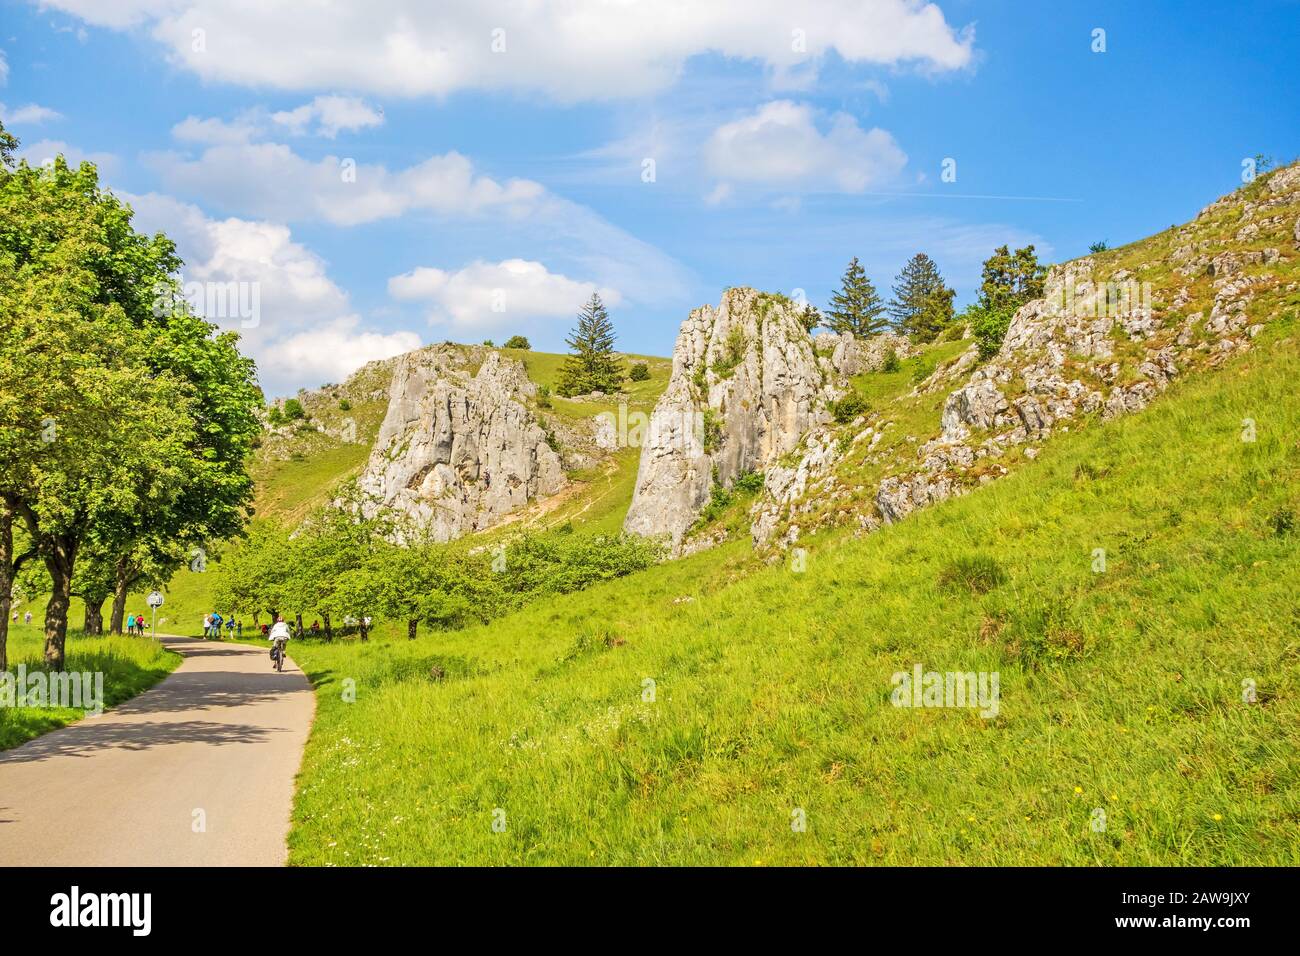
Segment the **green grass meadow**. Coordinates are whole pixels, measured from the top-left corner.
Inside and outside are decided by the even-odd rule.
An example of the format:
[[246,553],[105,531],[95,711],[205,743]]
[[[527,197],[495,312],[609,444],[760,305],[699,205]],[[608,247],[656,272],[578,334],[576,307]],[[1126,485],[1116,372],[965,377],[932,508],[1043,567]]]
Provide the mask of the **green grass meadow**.
[[[1063,434],[1012,475],[863,538],[825,535],[800,573],[787,562],[760,567],[743,540],[576,594],[546,600],[478,629],[369,642],[295,642],[294,656],[318,687],[318,713],[300,777],[290,844],[293,864],[318,864],[900,864],[1300,864],[1300,560],[1294,516],[1300,508],[1300,363],[1294,341],[1265,345],[1218,372],[1179,384],[1140,415]],[[970,709],[892,707],[892,676],[919,663],[927,670],[998,673],[999,713],[989,720]],[[1255,421],[1256,441],[1243,441],[1243,420]]]

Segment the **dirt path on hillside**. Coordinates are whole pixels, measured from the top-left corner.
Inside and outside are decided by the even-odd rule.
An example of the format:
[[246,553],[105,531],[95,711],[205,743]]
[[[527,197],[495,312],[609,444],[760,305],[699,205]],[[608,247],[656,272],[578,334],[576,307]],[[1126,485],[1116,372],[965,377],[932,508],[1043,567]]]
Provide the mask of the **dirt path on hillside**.
[[184,656],[183,663],[157,686],[98,717],[89,717],[0,754],[0,866],[201,865],[284,865],[294,784],[314,712],[314,695],[304,673],[289,661],[281,674],[272,669],[267,649],[168,636],[163,643]]

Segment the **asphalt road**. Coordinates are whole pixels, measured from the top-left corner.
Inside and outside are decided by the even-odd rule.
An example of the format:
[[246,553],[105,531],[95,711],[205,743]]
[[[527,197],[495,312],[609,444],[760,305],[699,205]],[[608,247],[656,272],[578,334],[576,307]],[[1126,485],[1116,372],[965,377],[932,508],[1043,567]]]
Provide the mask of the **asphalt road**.
[[288,660],[282,673],[273,671],[267,649],[165,636],[167,646],[185,656],[179,668],[153,688],[118,707],[0,753],[0,866],[283,865],[296,775],[314,713],[314,697],[307,678]]

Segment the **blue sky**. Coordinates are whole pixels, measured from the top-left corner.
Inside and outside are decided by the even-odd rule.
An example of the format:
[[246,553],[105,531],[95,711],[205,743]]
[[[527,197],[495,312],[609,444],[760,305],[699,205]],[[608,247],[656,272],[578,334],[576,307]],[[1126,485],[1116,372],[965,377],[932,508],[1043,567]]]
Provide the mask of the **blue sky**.
[[[469,342],[524,333],[537,348],[560,350],[579,304],[595,288],[608,298],[624,350],[667,355],[685,313],[741,283],[825,302],[854,254],[885,294],[902,263],[918,250],[933,256],[963,303],[973,296],[981,261],[997,243],[1034,244],[1050,262],[1080,255],[1096,239],[1118,245],[1182,221],[1240,183],[1242,158],[1261,153],[1289,161],[1299,150],[1300,2],[1267,0],[1225,8],[1212,2],[1025,2],[825,0],[800,4],[775,0],[570,0],[548,4],[374,0],[361,4],[252,4],[230,0],[0,0],[0,115],[35,163],[59,152],[99,163],[104,181],[134,204],[140,226],[174,236],[187,263],[186,280],[243,283],[258,290],[257,324],[223,313],[212,318],[242,331],[271,393],[338,380],[363,361],[446,338]],[[942,180],[944,159],[955,159],[956,181]]]

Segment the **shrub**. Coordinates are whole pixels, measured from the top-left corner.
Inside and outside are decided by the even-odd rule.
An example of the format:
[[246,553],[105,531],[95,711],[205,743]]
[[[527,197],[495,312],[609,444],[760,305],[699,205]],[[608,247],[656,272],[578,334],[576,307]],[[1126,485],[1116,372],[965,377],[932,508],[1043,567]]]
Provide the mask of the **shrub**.
[[285,421],[295,421],[305,418],[306,413],[300,401],[294,397],[285,401],[283,407],[283,416]]
[[764,484],[764,472],[751,471],[741,475],[733,482],[733,490],[739,492],[747,494],[756,494],[762,491]]
[[347,398],[343,398],[339,400],[339,406],[340,410],[345,411],[349,411],[352,407],[350,402]]
[[1108,243],[1103,240],[1101,241],[1090,243],[1089,250],[1090,254],[1095,254],[1107,251],[1108,247]]
[[1014,311],[1009,308],[995,308],[976,305],[971,305],[962,317],[969,323],[979,348],[979,354],[982,359],[989,359],[998,352],[1006,335]]
[[866,399],[856,391],[852,391],[839,400],[831,402],[828,407],[835,421],[840,424],[846,424],[869,411],[869,405]]
[[720,444],[722,435],[722,426],[721,419],[713,409],[706,409],[703,413],[703,434],[702,439],[704,453],[709,454],[717,450]]
[[740,327],[732,327],[729,332],[724,344],[722,359],[713,362],[712,369],[721,378],[727,378],[744,359],[746,343],[743,331]]
[[1295,516],[1293,511],[1287,508],[1283,508],[1274,512],[1270,519],[1270,525],[1275,536],[1282,537],[1290,534],[1295,529]]
[[268,421],[273,426],[280,426],[285,420],[282,410],[277,406],[271,406],[268,413]]
[[529,340],[525,337],[521,335],[513,335],[505,342],[503,347],[507,349],[515,349],[530,350],[531,346]]
[[548,409],[552,407],[551,394],[551,387],[548,385],[540,385],[538,392],[538,403],[539,407]]
[[900,360],[895,349],[889,348],[885,354],[882,367],[882,371],[886,373],[894,373],[900,370],[901,365]]
[[710,499],[701,512],[697,524],[701,525],[706,524],[718,519],[731,504],[733,500],[732,494],[719,483],[715,482],[710,489]]
[[650,372],[646,363],[635,363],[630,367],[629,374],[630,381],[645,381],[650,379]]
[[482,344],[483,346],[491,348],[495,348],[494,340],[490,339],[485,339]]
[[983,555],[974,555],[958,558],[944,567],[939,576],[940,586],[950,590],[963,588],[974,594],[984,594],[1003,584],[1007,579],[1006,573],[993,558]]

